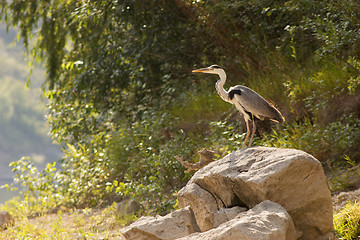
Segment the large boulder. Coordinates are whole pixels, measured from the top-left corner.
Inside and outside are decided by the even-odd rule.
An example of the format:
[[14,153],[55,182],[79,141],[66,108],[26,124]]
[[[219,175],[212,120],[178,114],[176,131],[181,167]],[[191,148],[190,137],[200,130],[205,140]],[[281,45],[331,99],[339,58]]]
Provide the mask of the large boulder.
[[218,161],[213,162],[196,172],[192,178],[183,189],[179,192],[178,197],[180,207],[190,206],[194,213],[198,225],[201,231],[208,231],[214,227],[217,213],[222,208],[230,208],[235,206],[251,208],[266,200],[270,200],[279,204],[289,213],[294,223],[300,239],[327,239],[333,232],[331,196],[327,181],[320,162],[310,155],[302,151],[290,149],[284,149],[260,147],[237,150]]
[[180,238],[191,234],[199,231],[193,215],[192,211],[188,206],[179,210],[173,212],[165,216],[146,217],[142,217],[137,221],[125,228],[120,230],[121,232],[127,240],[167,240]]
[[202,233],[195,233],[180,239],[183,240],[231,240],[235,239],[248,240],[297,240],[297,234],[295,230],[293,222],[290,216],[284,208],[278,204],[277,204],[268,200],[257,205],[250,210],[239,214],[234,218],[225,222],[216,228],[210,230]]

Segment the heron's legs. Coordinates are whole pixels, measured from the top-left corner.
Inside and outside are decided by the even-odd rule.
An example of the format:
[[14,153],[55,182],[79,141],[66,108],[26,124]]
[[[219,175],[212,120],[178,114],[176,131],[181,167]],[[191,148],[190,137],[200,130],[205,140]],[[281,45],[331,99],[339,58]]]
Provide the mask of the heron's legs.
[[247,129],[247,133],[245,139],[243,143],[242,147],[243,149],[245,145],[250,134],[250,132],[248,120],[245,120]]
[[252,121],[253,129],[252,127],[252,132],[249,145],[247,146],[250,147],[251,146],[255,132],[256,131],[255,118],[253,117]]

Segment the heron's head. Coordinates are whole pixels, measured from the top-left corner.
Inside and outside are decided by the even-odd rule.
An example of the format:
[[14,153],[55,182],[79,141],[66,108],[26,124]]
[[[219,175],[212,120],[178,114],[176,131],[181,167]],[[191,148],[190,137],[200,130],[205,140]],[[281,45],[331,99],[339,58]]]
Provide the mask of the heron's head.
[[220,67],[217,65],[212,65],[210,66],[206,68],[204,68],[198,69],[191,71],[196,73],[198,72],[203,73],[216,74],[221,75],[219,74],[224,73],[224,70]]

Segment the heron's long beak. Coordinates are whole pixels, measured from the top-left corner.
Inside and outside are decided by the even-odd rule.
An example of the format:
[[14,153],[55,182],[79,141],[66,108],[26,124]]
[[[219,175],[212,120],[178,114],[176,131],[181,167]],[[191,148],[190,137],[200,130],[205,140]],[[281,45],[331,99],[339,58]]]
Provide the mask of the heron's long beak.
[[202,69],[197,69],[192,71],[193,73],[200,72],[206,72],[212,69],[208,68],[200,68]]

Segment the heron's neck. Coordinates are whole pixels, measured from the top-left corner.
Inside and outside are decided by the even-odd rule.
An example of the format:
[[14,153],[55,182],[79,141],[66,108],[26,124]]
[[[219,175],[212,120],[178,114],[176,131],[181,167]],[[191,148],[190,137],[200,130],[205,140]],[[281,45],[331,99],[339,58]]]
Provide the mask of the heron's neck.
[[226,75],[225,71],[222,71],[218,73],[218,74],[220,78],[216,83],[216,85],[215,86],[218,93],[223,100],[229,102],[230,98],[229,100],[228,92],[224,89],[224,85],[226,81]]

